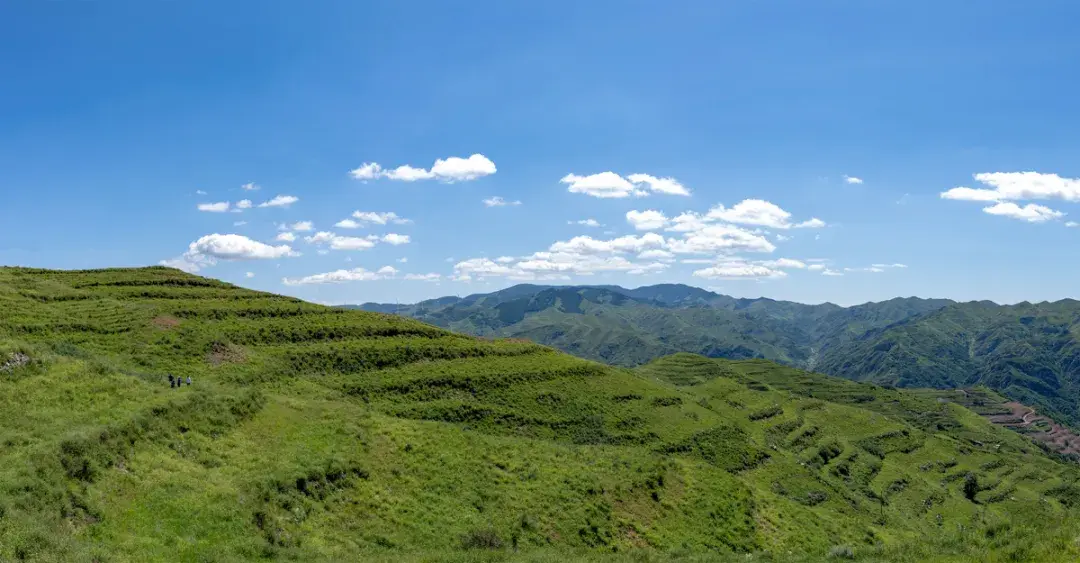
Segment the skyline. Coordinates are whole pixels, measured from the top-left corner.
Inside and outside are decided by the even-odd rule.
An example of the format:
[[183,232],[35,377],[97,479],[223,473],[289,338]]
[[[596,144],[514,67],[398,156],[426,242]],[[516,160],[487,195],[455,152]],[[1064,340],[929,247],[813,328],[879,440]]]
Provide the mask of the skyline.
[[678,282],[733,296],[848,305],[905,296],[1018,303],[1074,298],[1080,191],[1074,98],[1080,42],[1066,24],[1079,9],[1064,1],[1023,7],[988,1],[980,11],[926,2],[856,6],[834,0],[810,6],[789,2],[743,4],[677,3],[662,11],[639,5],[553,3],[531,9],[528,20],[499,2],[477,2],[466,7],[324,4],[300,11],[285,2],[231,4],[212,11],[205,5],[20,4],[0,8],[0,68],[10,80],[0,94],[0,211],[0,264],[58,268],[89,268],[164,264],[257,289],[324,303],[401,302],[492,291],[519,283],[639,286]]

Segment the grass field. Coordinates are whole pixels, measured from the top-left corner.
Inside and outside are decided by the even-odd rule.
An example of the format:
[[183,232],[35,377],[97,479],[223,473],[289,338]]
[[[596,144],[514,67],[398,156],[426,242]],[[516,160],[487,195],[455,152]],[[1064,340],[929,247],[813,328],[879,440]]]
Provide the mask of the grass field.
[[[62,272],[0,267],[0,560],[63,561],[568,561],[819,561],[824,559],[876,561],[1075,561],[1080,555],[1077,535],[1080,468],[935,392],[895,390],[816,375],[761,361],[721,361],[681,353],[633,370],[606,367],[524,341],[470,339],[401,317],[323,307],[160,268]],[[167,374],[193,378],[193,385],[170,389]]]

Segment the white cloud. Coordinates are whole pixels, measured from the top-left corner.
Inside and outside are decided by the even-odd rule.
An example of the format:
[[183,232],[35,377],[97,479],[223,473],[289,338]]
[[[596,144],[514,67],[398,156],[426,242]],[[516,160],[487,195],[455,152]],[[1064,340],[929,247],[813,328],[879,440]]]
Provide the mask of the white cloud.
[[786,272],[761,265],[744,263],[733,263],[731,264],[723,264],[704,269],[694,271],[692,275],[709,279],[744,279],[781,278],[787,276]]
[[252,272],[246,272],[245,277],[249,279],[256,277],[254,276],[256,275]]
[[390,233],[383,236],[381,240],[387,244],[396,245],[408,244],[410,241],[410,237],[407,235],[403,235],[394,233]]
[[1035,223],[1043,222],[1056,219],[1063,217],[1065,213],[1050,208],[1045,206],[1034,204],[1027,204],[1022,207],[1012,202],[1000,202],[994,205],[982,209],[985,213],[1007,217]]
[[289,195],[278,195],[272,199],[257,205],[261,208],[276,207],[288,207],[300,200],[297,197]]
[[517,259],[511,256],[502,256],[495,259],[495,262],[502,264],[514,262]]
[[849,184],[862,184],[865,182],[861,178],[852,176],[844,175],[844,181]]
[[779,242],[784,242],[792,239],[794,237],[788,236],[786,236],[779,233],[778,233],[774,235],[776,240]]
[[207,192],[203,190],[199,189],[201,190],[196,190],[195,193],[197,195],[203,195],[203,196],[207,195]]
[[775,268],[798,269],[805,269],[808,267],[806,263],[799,260],[784,258],[779,258],[779,259],[761,262],[760,264],[767,267]]
[[517,200],[513,201],[507,201],[499,196],[495,196],[490,198],[483,200],[483,204],[487,207],[515,206],[519,205],[523,202]]
[[560,182],[569,185],[568,191],[574,193],[580,193],[599,198],[620,198],[632,196],[647,196],[650,192],[680,195],[690,195],[688,190],[673,178],[658,178],[645,174],[632,174],[627,179],[611,171],[607,171],[586,176],[582,176],[571,173],[562,178]]
[[407,274],[403,277],[406,280],[436,282],[441,280],[441,274],[435,273],[430,273],[426,274]]
[[254,183],[246,183],[241,186],[241,189],[247,191],[255,191],[260,189],[260,187]]
[[810,271],[822,271],[826,269],[826,267],[822,264],[811,264],[806,268]]
[[975,174],[973,179],[994,189],[957,187],[941,193],[941,198],[975,201],[993,201],[1059,199],[1067,201],[1080,201],[1080,179],[1064,178],[1056,174],[1049,174],[1030,171],[1005,173],[1000,172]]
[[201,203],[196,206],[199,211],[220,213],[229,211],[230,207],[230,202],[217,202],[215,203]]
[[584,226],[589,227],[599,227],[603,226],[599,222],[591,218],[575,221],[568,221],[567,224],[575,224]]
[[187,251],[180,257],[161,261],[160,264],[190,272],[195,272],[205,267],[212,266],[219,260],[233,261],[237,260],[274,259],[285,257],[301,256],[287,245],[273,246],[262,243],[241,235],[216,233],[204,236],[191,243]]
[[1071,228],[1080,226],[1080,223],[1078,223],[1074,221],[1067,221],[1066,223],[1065,221],[1065,226]]
[[252,201],[247,199],[239,200],[235,205],[236,209],[240,210],[249,209],[252,207]]
[[237,227],[246,225],[249,223],[246,221],[237,221],[232,224]]
[[406,263],[408,262],[408,258],[406,257],[402,257],[397,260],[397,262],[402,263]]
[[628,175],[628,180],[635,184],[646,184],[652,192],[665,194],[689,196],[690,192],[681,184],[673,178],[657,178],[647,174],[642,174],[641,173]]
[[669,239],[668,249],[676,253],[709,254],[738,252],[742,251],[753,252],[773,252],[776,246],[764,237],[733,225],[721,224],[704,226],[699,230],[689,233],[682,239]]
[[661,211],[651,210],[641,211],[634,210],[627,212],[625,216],[627,221],[637,230],[657,230],[662,228],[667,224],[668,219]]
[[[358,220],[362,223],[369,223],[381,225],[385,225],[390,223],[397,224],[411,224],[411,220],[399,216],[393,212],[367,212],[357,210],[352,213],[352,217]],[[346,227],[349,228],[356,228],[354,227]]]
[[285,225],[285,229],[289,230],[301,232],[313,231],[314,229],[313,223],[310,221],[302,221],[291,224],[293,225]]
[[826,226],[825,222],[817,218],[812,218],[810,219],[793,225],[794,228],[822,228]]
[[375,246],[375,242],[367,238],[341,236],[331,232],[325,231],[321,231],[304,238],[306,242],[317,245],[328,244],[333,250],[365,250]]
[[476,153],[467,158],[451,157],[444,159],[437,159],[430,170],[403,165],[393,169],[385,170],[377,163],[366,163],[350,172],[351,176],[356,179],[365,181],[383,178],[392,180],[409,182],[421,180],[436,179],[448,183],[473,180],[496,173],[497,169],[494,163],[482,154]]
[[295,234],[291,232],[280,232],[276,237],[276,241],[291,242],[295,242],[296,238]]
[[386,266],[373,273],[360,267],[348,270],[341,270],[325,273],[312,275],[297,279],[291,278],[283,278],[283,284],[290,286],[316,284],[341,283],[356,281],[372,281],[392,278],[398,271],[390,266]]
[[645,250],[637,255],[637,259],[648,260],[662,260],[662,261],[674,259],[674,254],[666,250],[658,249],[652,249],[650,250]]
[[354,220],[350,219],[345,219],[338,222],[334,226],[339,228],[354,229],[360,228],[361,224]]
[[[757,199],[746,199],[729,208],[719,205],[710,210],[704,218],[706,220],[720,220],[733,223],[780,229],[799,228],[820,228],[825,226],[824,222],[819,219],[815,218],[795,224],[790,223],[791,213],[768,201]],[[701,217],[691,214],[683,214],[688,216],[684,221],[692,223],[695,219],[700,221]]]
[[879,264],[872,264],[872,267],[877,268],[884,269],[895,268],[902,269],[907,268],[907,265],[900,263],[887,264],[883,264],[877,263]]
[[268,245],[251,239],[245,236],[233,234],[220,234],[207,235],[190,244],[188,254],[205,256],[223,260],[274,259],[290,256],[300,256],[287,245],[275,246]]
[[845,275],[841,272],[829,269],[826,268],[823,272],[822,270],[822,275],[827,276],[841,276]]
[[580,254],[591,254],[624,253],[629,252],[636,253],[655,248],[663,248],[666,243],[664,237],[655,233],[647,233],[641,236],[627,235],[606,241],[595,239],[589,236],[577,236],[568,241],[560,241],[552,244],[548,249],[552,252],[562,252]]
[[375,243],[370,240],[365,238],[353,237],[335,236],[330,242],[330,248],[336,250],[364,250],[372,248]]

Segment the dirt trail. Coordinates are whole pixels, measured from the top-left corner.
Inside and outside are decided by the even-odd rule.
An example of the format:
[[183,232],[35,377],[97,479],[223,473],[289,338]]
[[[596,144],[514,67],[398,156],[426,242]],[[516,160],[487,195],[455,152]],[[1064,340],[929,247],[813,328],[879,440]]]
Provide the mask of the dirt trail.
[[[993,423],[1016,430],[1050,447],[1055,451],[1064,454],[1080,454],[1080,435],[1046,417],[1040,415],[1032,408],[1017,402],[1009,402],[1002,405],[1009,408],[1011,412],[1007,414],[988,415],[988,419]],[[1044,423],[1050,429],[1044,430],[1030,427],[1040,422]]]

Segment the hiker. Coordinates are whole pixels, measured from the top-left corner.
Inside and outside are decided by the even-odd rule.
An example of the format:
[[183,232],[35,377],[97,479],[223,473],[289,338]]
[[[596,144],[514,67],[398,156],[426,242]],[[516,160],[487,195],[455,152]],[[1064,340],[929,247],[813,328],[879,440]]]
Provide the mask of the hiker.
[[168,376],[169,381],[170,385],[170,388],[174,388],[175,387],[174,376],[170,373]]
[[192,383],[192,379],[190,375],[187,378],[187,384],[189,387]]

